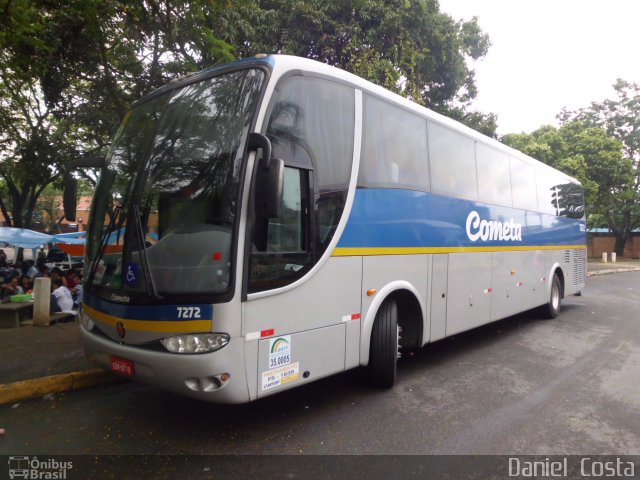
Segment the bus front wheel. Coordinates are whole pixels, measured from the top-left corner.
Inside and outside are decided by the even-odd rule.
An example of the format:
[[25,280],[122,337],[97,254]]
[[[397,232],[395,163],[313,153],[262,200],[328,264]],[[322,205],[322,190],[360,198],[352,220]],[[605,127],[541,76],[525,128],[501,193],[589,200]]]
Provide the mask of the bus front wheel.
[[399,332],[397,316],[397,306],[394,300],[388,299],[381,306],[376,315],[371,333],[370,350],[368,367],[368,373],[369,383],[375,386],[383,388],[390,388],[394,386],[396,378],[399,343]]
[[553,277],[551,287],[550,295],[549,300],[547,304],[543,306],[543,312],[546,318],[552,319],[558,317],[561,307],[561,301],[562,295],[560,279],[557,273]]

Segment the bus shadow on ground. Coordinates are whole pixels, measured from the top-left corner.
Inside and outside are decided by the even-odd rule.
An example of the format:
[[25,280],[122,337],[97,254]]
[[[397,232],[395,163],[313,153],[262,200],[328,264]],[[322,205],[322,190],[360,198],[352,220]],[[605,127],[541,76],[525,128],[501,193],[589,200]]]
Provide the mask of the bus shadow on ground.
[[[298,415],[305,416],[312,407],[316,412],[337,408],[349,403],[373,400],[384,391],[368,385],[365,368],[357,368],[325,378],[242,405],[214,405],[165,392],[148,386],[137,393],[141,396],[149,398],[138,405],[153,404],[153,412],[149,418],[150,421],[158,415],[181,416],[183,421],[193,418],[234,418],[231,428],[236,429],[251,425],[277,422],[286,416],[289,422],[294,421]],[[398,366],[399,385],[408,377],[420,374],[427,382],[429,376],[439,368],[458,362],[462,359],[488,348],[498,348],[513,342],[513,337],[547,324],[553,327],[554,323],[562,319],[562,312],[559,319],[543,319],[537,311],[529,311],[473,329],[416,349],[403,350]],[[563,305],[564,313],[576,309],[579,305]],[[224,423],[217,428],[225,429]],[[263,415],[265,411],[269,412],[268,416]]]

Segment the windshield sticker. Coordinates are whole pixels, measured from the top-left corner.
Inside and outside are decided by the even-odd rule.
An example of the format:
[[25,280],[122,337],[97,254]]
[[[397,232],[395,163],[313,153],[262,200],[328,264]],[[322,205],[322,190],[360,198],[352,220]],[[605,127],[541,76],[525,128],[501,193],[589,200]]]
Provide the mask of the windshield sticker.
[[287,365],[291,362],[291,335],[270,339],[269,344],[269,368],[274,368]]
[[262,373],[262,391],[273,389],[299,379],[299,363],[297,362],[292,364],[267,371]]
[[125,281],[126,285],[131,286],[136,286],[138,279],[138,263],[130,263],[126,265],[126,272]]

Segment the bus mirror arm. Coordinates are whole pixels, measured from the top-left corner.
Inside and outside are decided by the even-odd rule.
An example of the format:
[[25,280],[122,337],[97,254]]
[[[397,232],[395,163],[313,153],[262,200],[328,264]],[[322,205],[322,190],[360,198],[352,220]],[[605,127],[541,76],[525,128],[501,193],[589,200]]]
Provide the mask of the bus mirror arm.
[[281,216],[282,210],[284,182],[284,160],[272,158],[266,167],[262,161],[258,167],[256,172],[255,191],[255,205],[256,213],[258,218],[277,218]]
[[248,137],[248,149],[253,150],[262,149],[261,167],[268,168],[271,160],[272,149],[271,142],[268,137],[262,134],[255,132],[251,132]]
[[77,193],[77,180],[68,172],[64,174],[63,181],[64,188],[63,189],[63,208],[65,217],[67,220],[72,222],[76,220],[76,215],[77,201],[76,197]]
[[277,218],[281,216],[283,196],[284,180],[284,161],[280,159],[271,158],[272,152],[272,147],[271,142],[267,136],[257,132],[251,132],[248,137],[248,149],[253,150],[262,149],[262,154],[261,159],[256,169],[255,190],[255,208],[258,218],[266,219],[271,218]]

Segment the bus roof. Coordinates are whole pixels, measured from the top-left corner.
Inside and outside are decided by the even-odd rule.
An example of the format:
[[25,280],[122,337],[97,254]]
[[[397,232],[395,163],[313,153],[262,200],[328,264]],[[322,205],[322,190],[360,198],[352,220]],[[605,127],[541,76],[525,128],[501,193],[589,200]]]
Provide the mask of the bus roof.
[[339,79],[356,87],[391,101],[396,104],[413,111],[430,120],[498,150],[537,166],[558,172],[567,179],[574,183],[579,184],[578,180],[544,163],[481,133],[457,121],[429,109],[369,81],[343,70],[311,59],[287,55],[270,55],[266,58],[273,59],[274,74],[280,76],[289,71],[302,70],[307,72],[320,74]]
[[215,75],[245,67],[258,66],[269,69],[277,79],[286,73],[296,71],[312,73],[334,78],[385,99],[414,112],[429,120],[451,129],[472,139],[490,146],[506,154],[543,168],[547,168],[559,173],[568,180],[577,184],[581,183],[576,179],[521,152],[481,133],[457,121],[429,109],[373,83],[346,71],[309,58],[278,54],[260,54],[255,56],[237,60],[227,64],[210,68],[183,76],[156,90],[134,103],[135,106],[157,96],[184,85]]

